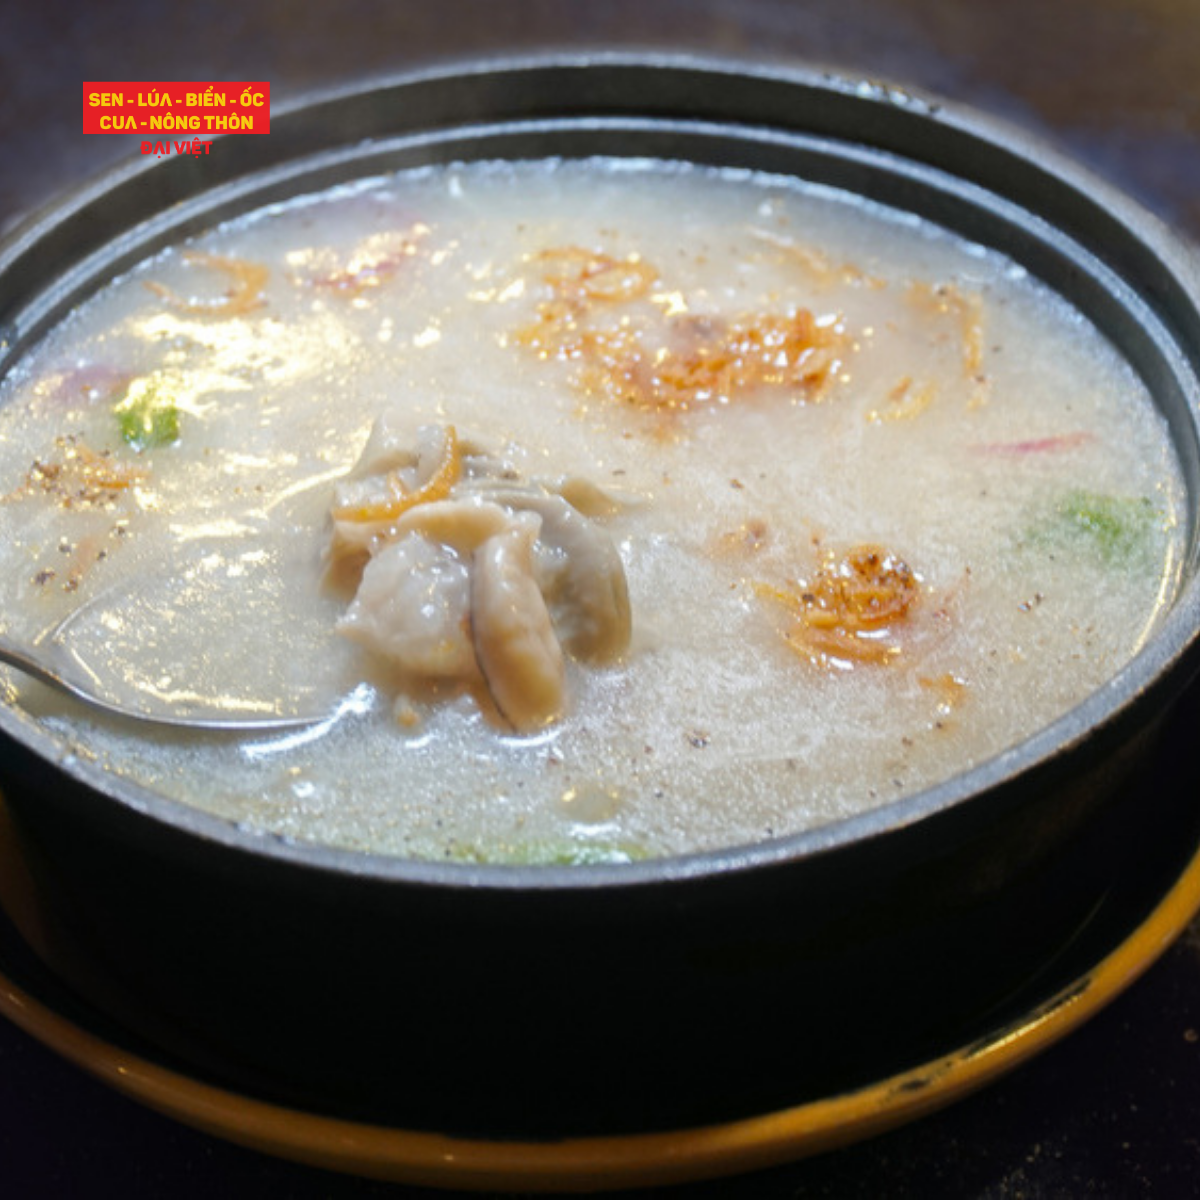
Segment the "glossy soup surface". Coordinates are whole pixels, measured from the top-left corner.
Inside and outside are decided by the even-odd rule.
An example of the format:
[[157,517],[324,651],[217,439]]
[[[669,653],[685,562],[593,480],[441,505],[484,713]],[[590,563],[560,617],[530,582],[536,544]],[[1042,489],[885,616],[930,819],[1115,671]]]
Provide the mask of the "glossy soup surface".
[[[5,380],[0,407],[0,577],[7,634],[31,642],[84,605],[70,632],[81,655],[119,687],[267,709],[309,695],[336,706],[337,717],[298,732],[238,736],[159,733],[98,717],[10,673],[1,678],[8,702],[54,730],[67,751],[255,830],[407,856],[510,862],[616,861],[726,846],[810,828],[889,802],[987,759],[1065,713],[1121,668],[1142,644],[1174,582],[1183,490],[1165,427],[1131,369],[1082,317],[1008,261],[918,221],[785,179],[646,162],[451,165],[403,173],[266,209],[155,256],[84,304]],[[426,676],[346,626],[363,565],[397,542],[397,522],[409,528],[387,621],[443,620],[445,638],[419,642],[442,665]],[[630,623],[600,655],[575,638],[565,564],[592,569],[548,540],[549,515],[564,508],[595,545],[610,548],[599,586],[624,587]],[[499,512],[510,541],[428,533],[436,513],[474,521],[479,503]],[[336,518],[371,535],[342,571],[331,532]],[[513,590],[488,592],[488,548]]]

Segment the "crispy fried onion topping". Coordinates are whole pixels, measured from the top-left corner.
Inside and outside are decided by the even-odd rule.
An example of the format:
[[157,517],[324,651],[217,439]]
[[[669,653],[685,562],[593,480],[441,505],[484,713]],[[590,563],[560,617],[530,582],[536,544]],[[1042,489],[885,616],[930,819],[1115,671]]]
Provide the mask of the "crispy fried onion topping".
[[795,401],[808,403],[825,399],[835,383],[848,345],[845,332],[836,316],[820,317],[803,308],[774,313],[758,312],[731,317],[688,313],[688,303],[658,304],[673,293],[654,294],[660,273],[636,253],[620,259],[607,253],[571,246],[542,252],[534,258],[545,297],[537,306],[536,319],[515,331],[515,343],[545,359],[557,359],[575,364],[575,382],[584,394],[667,417],[712,405],[722,405],[768,391],[785,392]]
[[231,281],[223,299],[208,302],[185,299],[166,286],[153,280],[144,282],[146,287],[160,297],[171,307],[187,315],[221,319],[245,315],[264,305],[264,293],[269,275],[268,268],[263,264],[240,258],[220,256],[198,251],[188,251],[182,256],[186,264],[222,273]]
[[855,547],[839,558],[829,557],[808,580],[779,587],[759,582],[754,587],[759,595],[781,606],[791,618],[782,635],[791,649],[823,668],[844,669],[867,664],[881,665],[891,662],[902,653],[901,635],[921,601],[922,591],[918,577],[905,562],[882,547],[868,544]]

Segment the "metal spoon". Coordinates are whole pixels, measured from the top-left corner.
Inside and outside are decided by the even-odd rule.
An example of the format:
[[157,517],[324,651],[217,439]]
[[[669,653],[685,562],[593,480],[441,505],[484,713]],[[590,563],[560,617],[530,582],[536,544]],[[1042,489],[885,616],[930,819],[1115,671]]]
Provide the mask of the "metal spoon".
[[[288,609],[286,576],[276,572],[274,559],[240,557],[237,547],[225,554],[207,543],[200,560],[182,568],[134,576],[104,589],[43,634],[22,643],[0,633],[0,662],[106,713],[162,726],[205,731],[266,731],[311,726],[361,708],[361,696],[352,701],[341,690],[336,660],[323,619],[303,619]],[[277,616],[263,627],[243,619],[258,603]],[[190,629],[190,639],[178,634]]]
[[148,693],[139,694],[135,704],[104,695],[99,689],[101,682],[76,659],[65,644],[48,638],[32,650],[21,647],[0,634],[0,662],[16,669],[46,685],[112,715],[165,726],[206,731],[265,731],[309,726],[337,716],[337,710],[326,704],[320,712],[281,713],[264,704],[261,710],[231,712],[228,707],[206,707],[203,702],[184,708],[174,705],[155,705],[155,697]]

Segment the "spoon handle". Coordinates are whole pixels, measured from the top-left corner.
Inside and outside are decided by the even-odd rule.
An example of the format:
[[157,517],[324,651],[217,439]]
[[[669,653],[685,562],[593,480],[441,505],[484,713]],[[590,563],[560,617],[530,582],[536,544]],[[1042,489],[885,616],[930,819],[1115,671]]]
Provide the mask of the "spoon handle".
[[16,669],[59,691],[90,703],[99,704],[104,707],[110,707],[98,698],[92,695],[79,685],[68,680],[53,670],[45,663],[39,660],[4,636],[0,634],[0,662]]

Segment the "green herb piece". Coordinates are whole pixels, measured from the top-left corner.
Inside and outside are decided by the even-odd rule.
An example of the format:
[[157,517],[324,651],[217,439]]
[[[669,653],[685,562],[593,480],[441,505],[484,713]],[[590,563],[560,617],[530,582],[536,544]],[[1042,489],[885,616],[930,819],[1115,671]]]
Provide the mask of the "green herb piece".
[[152,377],[135,379],[130,385],[124,397],[114,410],[122,439],[135,450],[140,451],[173,443],[179,438],[179,411],[174,401],[164,394],[161,383]]
[[519,844],[507,844],[486,848],[479,846],[456,846],[450,857],[459,861],[508,865],[566,866],[608,864],[624,864],[645,859],[647,855],[639,847],[596,842],[532,842]]
[[1162,522],[1163,514],[1149,498],[1120,496],[1075,489],[1061,498],[1051,513],[1033,528],[1033,541],[1041,543],[1072,544],[1087,548],[1105,562],[1114,565],[1128,563],[1139,558],[1145,553],[1152,535]]

